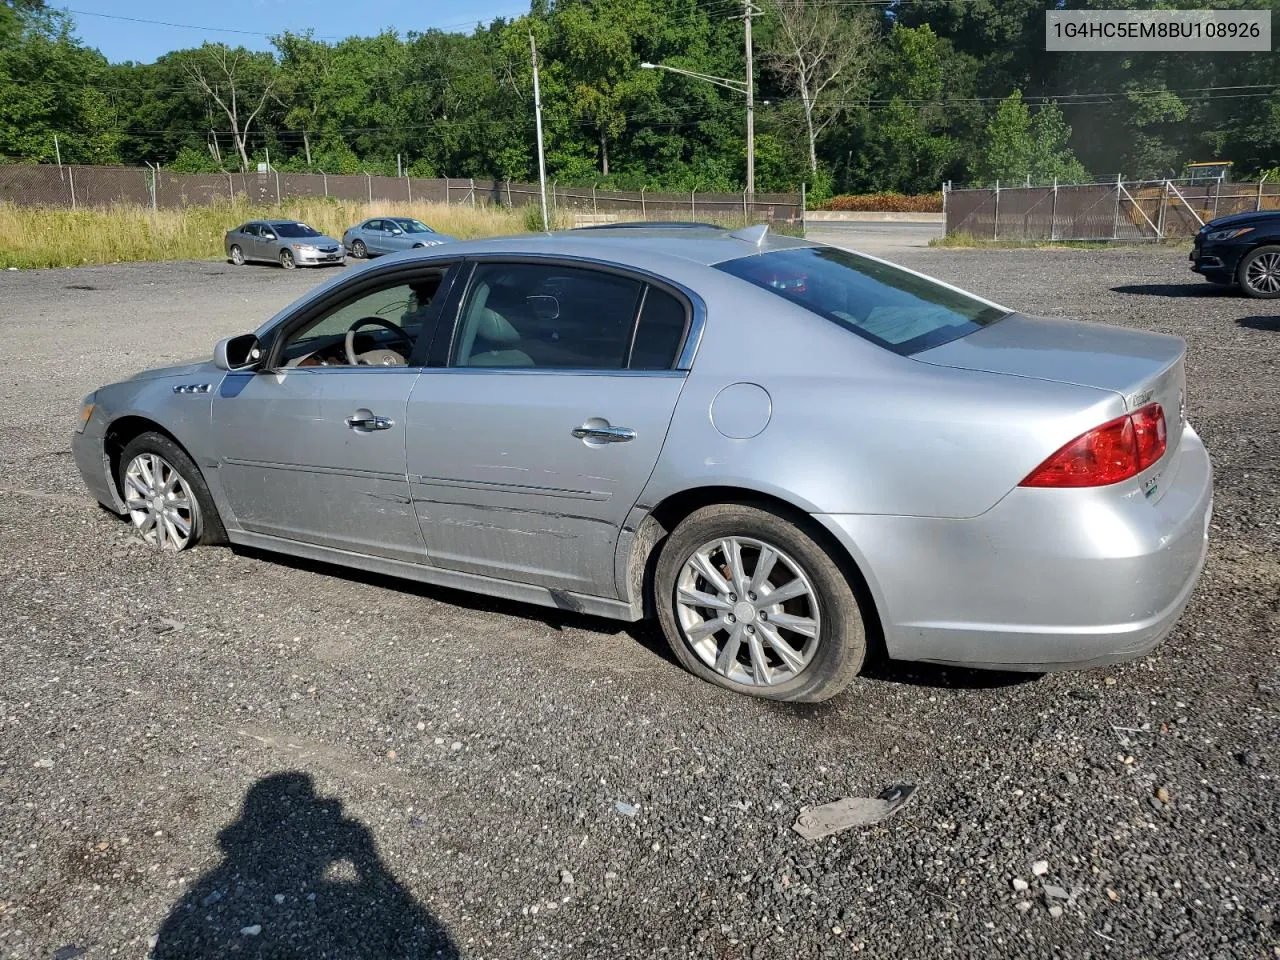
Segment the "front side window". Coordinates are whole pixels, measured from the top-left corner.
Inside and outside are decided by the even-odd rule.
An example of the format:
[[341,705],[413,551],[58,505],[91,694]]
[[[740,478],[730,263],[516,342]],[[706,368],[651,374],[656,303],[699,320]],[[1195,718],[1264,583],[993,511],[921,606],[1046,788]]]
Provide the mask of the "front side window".
[[643,284],[638,280],[609,273],[554,264],[480,263],[476,266],[460,314],[449,365],[456,367],[580,369],[612,370],[625,369]]
[[414,219],[405,218],[395,220],[394,223],[407,234],[424,234],[435,233],[432,229],[421,222]]
[[292,239],[309,238],[321,236],[320,232],[315,230],[306,224],[299,222],[294,223],[283,223],[275,225],[275,231],[279,236]]
[[1003,318],[1007,312],[957,291],[894,266],[831,247],[809,247],[769,252],[716,264],[717,268],[805,308],[877,344],[902,355],[910,355],[964,336]]
[[[427,271],[409,281],[403,281],[366,291],[349,300],[323,311],[287,336],[276,365],[287,367],[341,366],[406,366],[419,337],[431,335],[432,327],[430,320],[431,308],[446,271],[445,267]],[[350,351],[346,348],[348,331],[354,331]]]

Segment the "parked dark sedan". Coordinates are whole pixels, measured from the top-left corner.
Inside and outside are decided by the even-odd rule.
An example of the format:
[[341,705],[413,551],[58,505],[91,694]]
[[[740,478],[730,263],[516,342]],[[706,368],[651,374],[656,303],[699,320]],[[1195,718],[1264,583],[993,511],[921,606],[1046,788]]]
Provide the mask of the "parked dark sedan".
[[1218,218],[1204,225],[1196,235],[1191,253],[1192,269],[1214,284],[1237,285],[1249,297],[1268,299],[1280,297],[1280,211],[1258,211]]

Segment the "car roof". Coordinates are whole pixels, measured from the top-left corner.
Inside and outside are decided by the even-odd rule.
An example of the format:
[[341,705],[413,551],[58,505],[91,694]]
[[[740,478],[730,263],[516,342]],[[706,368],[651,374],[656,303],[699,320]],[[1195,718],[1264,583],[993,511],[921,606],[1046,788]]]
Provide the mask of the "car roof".
[[302,223],[302,221],[291,219],[267,219],[269,220],[257,221],[271,225],[289,225]]
[[[711,265],[771,251],[820,246],[812,241],[766,232],[744,236],[748,231],[735,231],[708,225],[664,224],[612,226],[456,242],[449,245],[450,250],[463,255],[500,252],[515,254],[560,254],[591,259],[605,259],[640,266],[644,260],[677,258],[701,265]],[[438,254],[441,248],[431,248]]]

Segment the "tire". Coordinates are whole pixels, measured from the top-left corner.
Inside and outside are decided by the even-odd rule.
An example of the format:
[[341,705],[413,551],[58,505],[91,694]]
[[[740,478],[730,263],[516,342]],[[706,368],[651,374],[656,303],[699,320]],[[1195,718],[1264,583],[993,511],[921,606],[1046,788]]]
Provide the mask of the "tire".
[[[120,457],[117,481],[127,507],[127,515],[142,540],[155,548],[177,552],[197,544],[214,545],[227,543],[226,532],[203,477],[194,462],[171,438],[156,432],[147,432],[136,437],[126,445]],[[186,508],[176,506],[165,509],[167,523],[152,522],[148,527],[145,523],[147,516],[155,517],[154,497],[160,493],[155,480],[165,483],[170,471],[176,474],[179,482],[172,484],[167,499],[175,505],[185,501]],[[149,469],[145,472],[131,469],[141,458]],[[187,526],[187,535],[182,535],[182,525]],[[152,481],[148,488],[147,475],[149,471]]]
[[238,245],[232,245],[229,252],[230,254],[229,259],[231,263],[237,266],[243,266],[246,261],[242,248]]
[[[698,509],[678,525],[662,547],[654,575],[654,601],[661,627],[676,658],[693,674],[732,691],[779,701],[817,703],[842,691],[862,669],[867,649],[863,615],[849,580],[830,554],[796,521],[770,509],[742,504],[719,504]],[[739,577],[725,577],[727,552],[719,543],[737,544]],[[754,591],[751,583],[766,548],[774,552],[776,559]],[[716,604],[708,607],[679,600],[692,594]],[[763,599],[782,589],[790,596],[772,605]],[[740,628],[734,656],[727,652],[734,628]],[[779,654],[779,643],[790,648],[787,658]],[[710,631],[698,625],[714,622],[721,625]],[[720,585],[702,573],[709,569]]]
[[352,256],[358,259],[366,259],[368,256],[368,251],[365,244],[362,240],[356,239],[351,246]]
[[1273,299],[1280,298],[1280,245],[1269,245],[1255,248],[1243,258],[1238,266],[1237,279],[1243,292],[1250,297],[1258,299]]
[[279,261],[282,267],[287,270],[295,269],[296,262],[292,252],[286,249],[280,252]]

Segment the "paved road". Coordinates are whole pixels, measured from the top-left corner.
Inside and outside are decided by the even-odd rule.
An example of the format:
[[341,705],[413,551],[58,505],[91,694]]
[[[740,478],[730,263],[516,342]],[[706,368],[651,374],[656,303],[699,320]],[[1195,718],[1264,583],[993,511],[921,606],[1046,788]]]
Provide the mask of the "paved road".
[[[1211,555],[1202,584],[1177,630],[1151,657],[1113,669],[1035,678],[881,666],[829,705],[798,709],[750,701],[700,683],[674,666],[652,631],[220,548],[157,557],[84,496],[67,441],[81,395],[143,367],[206,353],[216,337],[249,329],[322,275],[210,263],[139,265],[0,274],[0,612],[0,957],[37,958],[74,946],[90,957],[160,957],[775,958],[1102,957],[1271,958],[1280,903],[1280,669],[1275,662],[1280,616],[1280,318],[1273,307],[1225,295],[1193,279],[1178,251],[953,251],[912,247],[900,259],[1015,307],[1178,333],[1189,339],[1189,408],[1219,471]],[[885,824],[811,844],[789,830],[801,808],[905,781],[920,785],[914,802]]]
[[810,225],[806,235],[811,239],[892,259],[913,249],[928,247],[930,240],[942,237],[943,231],[942,224],[914,223],[849,222],[836,224],[828,223]]

